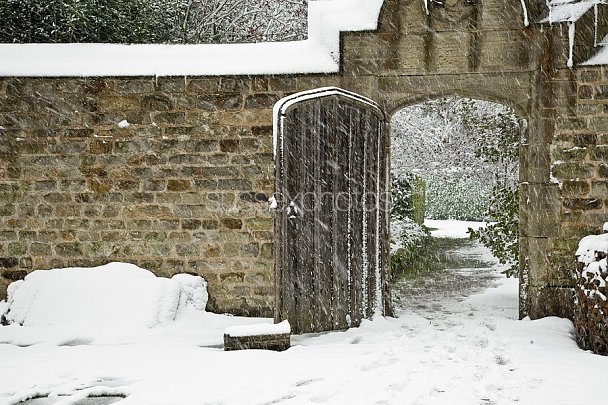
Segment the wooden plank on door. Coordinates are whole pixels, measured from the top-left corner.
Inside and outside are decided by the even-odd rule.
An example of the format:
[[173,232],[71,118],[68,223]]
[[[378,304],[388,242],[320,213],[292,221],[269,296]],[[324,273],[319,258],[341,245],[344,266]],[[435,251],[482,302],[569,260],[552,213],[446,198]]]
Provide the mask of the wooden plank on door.
[[[351,323],[354,325],[359,325],[363,315],[363,270],[364,266],[363,237],[364,211],[363,207],[364,175],[365,137],[359,136],[353,136],[351,140],[349,158],[349,170],[351,174],[349,181],[349,189],[352,196],[352,204],[350,212],[350,255],[351,259],[350,266],[350,313]],[[356,126],[362,125],[361,116],[361,112],[357,110],[352,112],[352,121],[356,122]],[[363,133],[360,129],[356,131],[360,134]]]
[[332,300],[332,275],[334,270],[333,261],[333,243],[335,235],[332,231],[335,222],[333,213],[334,201],[333,189],[334,185],[334,163],[337,158],[335,145],[336,129],[336,99],[325,99],[320,107],[319,132],[319,145],[317,186],[316,190],[319,201],[317,224],[318,246],[318,257],[317,278],[319,285],[317,289],[319,301],[322,302],[320,316],[316,323],[323,330],[333,330],[333,316],[331,304]]

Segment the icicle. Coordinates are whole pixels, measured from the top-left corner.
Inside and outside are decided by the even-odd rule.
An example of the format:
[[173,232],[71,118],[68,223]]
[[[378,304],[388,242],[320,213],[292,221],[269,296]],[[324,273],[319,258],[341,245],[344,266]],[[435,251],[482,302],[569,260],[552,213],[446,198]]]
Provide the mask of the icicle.
[[381,279],[381,245],[380,241],[381,235],[380,226],[381,214],[380,199],[381,201],[380,190],[380,174],[384,167],[378,163],[380,162],[381,162],[381,142],[382,130],[379,124],[376,132],[379,134],[377,141],[377,157],[376,161],[378,164],[377,166],[376,183],[376,193],[377,195],[375,203],[376,207],[376,226],[375,233],[376,237],[375,244],[376,242],[375,275],[375,306],[374,310],[375,316],[382,316],[382,302]]
[[430,0],[423,0],[424,4],[424,8],[425,8],[426,15],[429,15],[430,14],[429,9],[428,1]]
[[521,3],[524,16],[524,25],[525,27],[529,27],[529,20],[527,8],[525,1],[526,0],[521,0]]
[[363,166],[364,170],[362,190],[362,210],[363,214],[362,233],[362,284],[363,288],[362,295],[362,314],[365,319],[367,310],[368,300],[368,272],[369,260],[367,252],[368,224],[367,201],[367,177],[365,173],[367,166],[367,142],[364,140],[363,161]]
[[570,21],[569,24],[569,58],[567,64],[568,67],[571,68],[573,67],[573,50],[575,34],[575,23]]
[[[348,258],[347,265],[347,272],[348,300],[348,306],[346,318],[346,322],[350,328],[352,322],[350,314],[352,313],[352,300],[349,298],[352,297],[352,231],[352,209],[353,205],[352,190],[352,163],[350,163],[348,171],[348,184],[349,206],[347,218],[347,254]],[[349,133],[348,157],[352,159],[352,137]]]
[[594,4],[594,47],[597,47],[598,45],[598,3]]

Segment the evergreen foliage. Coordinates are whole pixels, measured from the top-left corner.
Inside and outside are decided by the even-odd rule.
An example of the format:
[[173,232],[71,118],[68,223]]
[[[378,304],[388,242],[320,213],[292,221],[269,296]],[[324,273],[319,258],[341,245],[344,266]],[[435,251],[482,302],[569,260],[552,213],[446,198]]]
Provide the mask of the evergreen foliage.
[[394,175],[400,178],[411,173],[419,174],[427,183],[426,203],[427,217],[437,219],[486,220],[488,225],[470,234],[487,246],[502,263],[510,263],[511,267],[505,273],[509,276],[517,274],[518,264],[518,218],[519,204],[517,191],[518,163],[521,124],[510,109],[499,104],[463,98],[447,97],[404,109],[395,115],[392,121],[392,158]]
[[303,39],[306,35],[307,0],[301,0],[12,0],[1,0],[0,5],[0,15],[2,19],[0,26],[0,43],[183,43],[187,44],[210,43],[281,41]]

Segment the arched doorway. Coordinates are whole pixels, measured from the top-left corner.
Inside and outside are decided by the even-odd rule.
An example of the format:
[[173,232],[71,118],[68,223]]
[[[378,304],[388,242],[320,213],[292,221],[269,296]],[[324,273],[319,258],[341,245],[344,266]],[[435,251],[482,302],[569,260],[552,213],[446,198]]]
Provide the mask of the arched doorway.
[[462,97],[451,96],[432,99],[400,108],[393,115],[391,121],[391,168],[393,192],[392,229],[392,262],[394,269],[419,271],[425,265],[430,267],[429,263],[419,263],[419,256],[438,254],[421,248],[431,240],[428,228],[436,225],[427,220],[451,220],[460,222],[448,226],[461,227],[458,237],[467,237],[466,229],[471,227],[470,236],[485,245],[502,264],[501,270],[509,276],[518,276],[520,256],[519,241],[520,204],[519,195],[519,152],[527,130],[526,120],[519,117],[514,110],[503,104]]

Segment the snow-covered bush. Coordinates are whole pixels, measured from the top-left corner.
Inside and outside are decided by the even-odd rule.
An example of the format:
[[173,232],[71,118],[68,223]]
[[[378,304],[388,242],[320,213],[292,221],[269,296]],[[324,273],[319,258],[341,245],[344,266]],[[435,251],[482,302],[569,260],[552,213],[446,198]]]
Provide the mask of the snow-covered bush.
[[502,272],[508,277],[517,277],[519,269],[519,245],[518,241],[519,233],[519,193],[516,185],[503,185],[495,184],[488,199],[489,203],[484,213],[485,217],[490,219],[492,223],[487,224],[477,230],[469,229],[470,238],[478,240],[491,250],[493,255],[497,258],[501,264],[510,264],[510,267]]
[[467,178],[444,180],[438,178],[428,184],[426,196],[427,204],[427,213],[426,217],[430,219],[449,219],[469,221],[480,221],[486,218],[485,213],[490,190],[490,186],[486,183]]
[[307,17],[307,0],[44,0],[2,0],[0,4],[0,15],[2,19],[0,26],[0,43],[213,43],[282,41],[302,39],[306,37]]
[[410,218],[400,219],[392,217],[390,227],[390,248],[391,270],[391,274],[397,274],[405,272],[413,266],[415,260],[422,255],[431,241],[430,233],[427,228],[414,222]]
[[185,43],[222,43],[245,42],[288,41],[306,38],[307,24],[307,0],[179,0],[181,29],[183,35],[181,41]]
[[416,223],[422,225],[425,217],[425,200],[426,186],[423,180],[419,177],[415,175],[409,175],[399,178],[393,175],[391,177],[391,218],[402,220],[410,219]]
[[577,281],[577,285],[575,289],[575,325],[579,344],[585,349],[590,349],[596,353],[608,355],[608,301],[606,287],[608,280],[608,266],[607,262],[608,248],[608,232],[600,235],[590,235],[583,238],[579,243],[576,255],[578,265],[575,273]]
[[155,43],[167,41],[172,28],[165,0],[126,0],[122,1],[110,0],[106,1],[94,0],[2,0],[0,4],[0,13],[2,20],[0,27],[0,43],[59,43],[80,42],[121,43]]
[[111,328],[116,330],[127,329],[148,328],[167,325],[189,311],[204,312],[208,297],[205,280],[198,276],[179,274],[170,279],[158,277],[148,271],[131,264],[123,263],[112,263],[94,268],[72,268],[34,271],[23,280],[12,283],[8,290],[8,300],[0,305],[0,316],[3,324],[16,324],[26,326],[38,326],[58,328],[73,326],[97,329],[101,327]]

